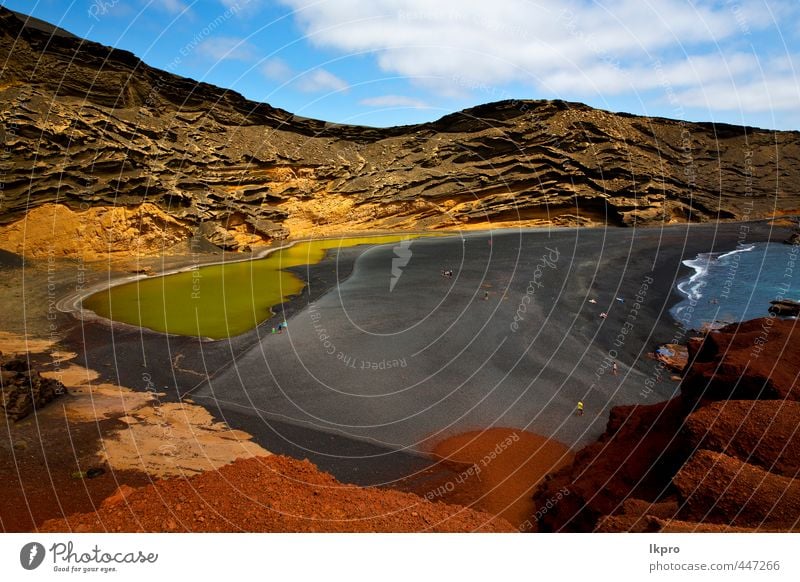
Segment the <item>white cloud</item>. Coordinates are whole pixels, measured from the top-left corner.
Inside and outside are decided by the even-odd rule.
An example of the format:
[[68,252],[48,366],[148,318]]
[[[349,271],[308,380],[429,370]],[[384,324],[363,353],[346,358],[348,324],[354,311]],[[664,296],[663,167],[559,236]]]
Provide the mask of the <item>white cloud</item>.
[[152,4],[170,13],[175,14],[181,13],[188,10],[187,6],[180,0],[157,0]]
[[268,78],[272,80],[281,82],[286,81],[294,75],[293,71],[285,61],[279,58],[273,58],[265,61],[260,68],[262,73]]
[[331,92],[346,91],[349,87],[348,83],[344,80],[325,69],[319,68],[302,73],[295,72],[283,59],[275,57],[264,61],[260,67],[262,74],[270,80],[283,83],[289,82],[298,90],[309,93],[314,93],[326,91]]
[[296,86],[300,91],[312,93],[326,91],[334,92],[347,90],[348,86],[347,82],[324,69],[319,68],[305,73],[296,81]]
[[256,59],[256,52],[253,46],[242,39],[234,37],[215,37],[207,40],[200,44],[197,49],[199,53],[208,57],[215,61],[230,60],[250,61]]
[[421,100],[406,96],[389,94],[391,95],[385,95],[362,99],[359,104],[371,107],[392,108],[406,108],[423,109],[430,108],[430,105]]
[[757,71],[759,63],[752,53],[738,53],[725,56],[717,54],[699,55],[664,63],[659,60],[653,60],[647,65],[625,65],[615,62],[603,62],[590,65],[577,71],[555,71],[542,76],[542,85],[553,91],[578,93],[597,92],[604,94],[614,94],[660,88],[666,90],[735,78],[743,74]]
[[[506,0],[498,3],[481,0],[439,0],[435,5],[427,0],[281,0],[296,11],[294,16],[312,45],[345,53],[371,53],[383,71],[404,76],[448,96],[469,91],[471,87],[496,87],[518,82],[533,86],[550,96],[559,97],[561,91],[570,94],[607,94],[665,90],[699,96],[706,87],[710,95],[717,87],[733,84],[748,94],[758,85],[775,86],[775,94],[784,95],[781,78],[769,61],[777,57],[746,53],[756,33],[770,34],[778,25],[797,18],[797,5],[779,0],[694,1],[678,0],[607,0],[601,3],[582,0]],[[774,101],[775,106],[792,102],[785,96]],[[761,67],[771,71],[766,80],[759,77]]]
[[717,83],[694,88],[676,94],[677,101],[685,107],[700,107],[713,110],[757,112],[764,112],[780,110],[800,110],[800,82],[796,79],[788,78],[780,80],[771,80],[751,81],[744,84],[737,84],[729,82]]

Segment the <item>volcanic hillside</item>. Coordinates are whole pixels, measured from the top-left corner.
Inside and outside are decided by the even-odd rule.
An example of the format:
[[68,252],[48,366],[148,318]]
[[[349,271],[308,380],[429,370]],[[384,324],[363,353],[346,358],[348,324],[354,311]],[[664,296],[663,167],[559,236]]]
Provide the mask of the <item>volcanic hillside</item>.
[[[800,134],[616,114],[565,101],[501,101],[448,115],[433,123],[381,129],[342,125],[302,118],[264,104],[248,101],[239,94],[149,67],[132,54],[90,42],[0,8],[0,114],[6,147],[2,168],[4,196],[0,225],[19,221],[32,208],[48,205],[44,220],[69,220],[64,208],[52,209],[51,204],[67,205],[71,212],[95,206],[93,218],[124,229],[144,221],[151,236],[166,233],[165,245],[199,234],[219,246],[234,250],[284,237],[384,229],[462,228],[487,225],[592,224],[633,225],[667,221],[756,218],[799,211]],[[123,206],[134,218],[105,217],[106,208]],[[26,252],[22,239],[8,235],[7,251]],[[143,201],[155,205],[139,213]]]

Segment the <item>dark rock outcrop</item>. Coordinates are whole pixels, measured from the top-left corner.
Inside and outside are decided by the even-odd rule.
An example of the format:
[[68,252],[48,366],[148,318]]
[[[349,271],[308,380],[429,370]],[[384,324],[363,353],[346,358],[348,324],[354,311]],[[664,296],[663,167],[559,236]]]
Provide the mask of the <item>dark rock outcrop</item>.
[[795,317],[800,315],[800,302],[784,299],[780,300],[774,300],[770,301],[770,306],[768,309],[769,312],[779,316],[790,316]]
[[792,245],[800,245],[800,232],[793,232],[784,242],[785,244]]
[[[136,205],[148,200],[189,226],[208,222],[227,230],[230,217],[244,217],[236,232],[271,240],[338,225],[351,230],[374,228],[439,228],[484,223],[633,225],[660,222],[753,218],[795,212],[800,208],[800,134],[616,114],[562,101],[500,101],[448,115],[433,123],[380,129],[336,124],[299,117],[262,103],[251,102],[236,93],[149,67],[130,53],[24,23],[22,18],[0,7],[0,113],[8,153],[2,222],[19,220],[29,208],[56,201],[72,206]],[[236,249],[233,240],[211,227],[221,245]]]
[[9,419],[17,421],[40,409],[53,400],[65,394],[67,390],[62,383],[56,380],[42,377],[38,371],[29,368],[28,362],[24,359],[13,359],[0,364],[0,405]]

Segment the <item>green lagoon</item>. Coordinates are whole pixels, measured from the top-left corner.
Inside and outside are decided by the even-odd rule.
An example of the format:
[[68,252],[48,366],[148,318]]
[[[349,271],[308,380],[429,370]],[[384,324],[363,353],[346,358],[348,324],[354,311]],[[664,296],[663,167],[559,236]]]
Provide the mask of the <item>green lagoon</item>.
[[304,241],[273,252],[261,259],[216,264],[168,275],[142,279],[131,283],[110,287],[83,300],[83,307],[105,318],[166,333],[222,339],[246,332],[272,316],[273,308],[301,292],[306,282],[285,269],[296,266],[316,264],[324,258],[328,250],[367,244],[374,245],[391,243],[420,236],[404,234]]

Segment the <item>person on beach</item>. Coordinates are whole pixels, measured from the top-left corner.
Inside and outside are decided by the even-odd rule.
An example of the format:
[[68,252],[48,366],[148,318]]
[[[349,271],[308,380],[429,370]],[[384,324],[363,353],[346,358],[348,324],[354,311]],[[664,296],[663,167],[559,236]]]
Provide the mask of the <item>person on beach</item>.
[[583,416],[584,410],[584,404],[582,401],[578,401],[576,411],[576,415],[579,416]]

